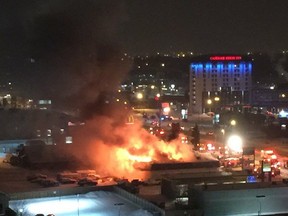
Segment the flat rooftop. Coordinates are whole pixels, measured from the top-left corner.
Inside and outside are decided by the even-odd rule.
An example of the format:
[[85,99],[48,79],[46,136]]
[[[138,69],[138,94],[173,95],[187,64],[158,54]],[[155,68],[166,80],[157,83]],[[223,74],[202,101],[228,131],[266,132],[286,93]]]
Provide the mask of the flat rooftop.
[[9,202],[9,206],[15,211],[22,209],[24,215],[35,215],[40,213],[45,215],[50,214],[54,214],[58,216],[72,216],[79,215],[84,216],[93,215],[110,216],[114,215],[145,216],[151,216],[151,213],[144,210],[138,205],[120,196],[116,193],[109,191],[95,191],[84,194],[78,194],[67,196],[57,196],[46,198],[40,198],[20,200],[14,200]]

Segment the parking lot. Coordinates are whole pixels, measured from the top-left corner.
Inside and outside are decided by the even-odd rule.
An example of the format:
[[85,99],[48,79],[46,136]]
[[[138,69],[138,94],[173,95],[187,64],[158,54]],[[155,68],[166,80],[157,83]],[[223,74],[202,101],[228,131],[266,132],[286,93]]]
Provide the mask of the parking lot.
[[54,214],[57,216],[100,216],[116,216],[114,215],[123,216],[152,216],[152,214],[145,210],[141,209],[141,207],[124,198],[113,192],[105,191],[97,191],[93,192],[90,192],[86,194],[77,194],[70,196],[57,196],[49,198],[44,198],[10,201],[10,207],[14,210],[19,213],[21,211],[23,215],[35,215],[40,213],[45,215],[50,214]]

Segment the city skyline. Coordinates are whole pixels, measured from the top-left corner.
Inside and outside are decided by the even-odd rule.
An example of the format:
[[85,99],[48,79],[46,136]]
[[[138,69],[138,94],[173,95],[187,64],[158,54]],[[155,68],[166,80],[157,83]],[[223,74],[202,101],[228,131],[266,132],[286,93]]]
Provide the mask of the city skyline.
[[65,104],[69,103],[76,104],[81,100],[82,104],[93,104],[101,92],[118,88],[119,84],[124,80],[131,69],[132,62],[121,61],[125,52],[132,56],[160,53],[186,52],[190,51],[196,54],[223,53],[244,53],[258,51],[270,53],[276,51],[287,50],[288,44],[284,38],[288,38],[288,33],[285,27],[288,23],[288,16],[285,10],[288,2],[284,0],[268,1],[232,1],[222,0],[213,2],[205,0],[201,1],[139,1],[124,0],[120,1],[96,1],[58,0],[38,1],[26,0],[25,2],[1,0],[0,12],[1,16],[0,25],[1,38],[0,43],[0,72],[1,77],[8,74],[8,78],[15,82],[20,92],[36,98],[57,98]]

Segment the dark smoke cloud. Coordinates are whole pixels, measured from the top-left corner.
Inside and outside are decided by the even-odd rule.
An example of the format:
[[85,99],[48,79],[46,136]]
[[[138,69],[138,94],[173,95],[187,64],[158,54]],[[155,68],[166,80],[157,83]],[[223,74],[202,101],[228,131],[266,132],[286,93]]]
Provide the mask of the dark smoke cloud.
[[286,67],[284,67],[286,63],[287,65],[287,57],[286,59],[284,55],[283,57],[282,57],[276,62],[275,69],[278,74],[278,76],[282,78],[282,82],[285,82],[285,84],[288,80],[288,71],[284,68]]
[[81,109],[82,105],[93,103],[98,100],[98,95],[102,92],[115,90],[125,77],[129,66],[121,60],[121,46],[118,42],[117,35],[126,18],[123,1],[91,0],[30,0],[20,1],[12,0],[6,1],[2,0],[0,9],[1,19],[0,24],[1,38],[0,43],[1,67],[16,77],[19,85],[31,96],[42,98],[52,98],[56,102],[61,102],[66,105],[71,105]]

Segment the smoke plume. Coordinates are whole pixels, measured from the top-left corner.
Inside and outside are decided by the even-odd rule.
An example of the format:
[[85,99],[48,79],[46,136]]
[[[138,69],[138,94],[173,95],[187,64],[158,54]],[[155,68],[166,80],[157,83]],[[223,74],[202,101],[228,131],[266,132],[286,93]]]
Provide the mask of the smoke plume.
[[184,144],[179,140],[175,140],[169,143],[159,140],[156,136],[152,135],[142,128],[142,123],[136,120],[134,124],[130,125],[126,124],[116,125],[114,119],[103,116],[99,116],[91,120],[86,122],[86,126],[76,132],[77,133],[74,147],[72,152],[75,157],[84,164],[91,168],[95,169],[100,175],[111,175],[119,177],[124,177],[130,179],[137,178],[144,179],[149,178],[146,172],[140,171],[143,169],[149,168],[150,164],[155,162],[159,163],[168,162],[180,162],[195,161],[195,156],[191,150],[191,146]]
[[79,110],[86,121],[85,126],[75,129],[74,140],[71,153],[83,164],[95,169],[102,174],[121,176],[132,178],[140,176],[144,173],[137,173],[142,165],[156,161],[162,162],[173,161],[186,161],[191,159],[192,155],[189,147],[178,141],[174,143],[165,143],[143,129],[141,123],[136,121],[133,125],[123,124],[123,120],[128,115],[130,110],[126,106],[115,104],[112,92],[116,90],[121,82],[126,76],[130,66],[128,61],[123,61],[121,47],[117,39],[118,32],[126,18],[123,1],[91,0],[35,0],[16,1],[10,0],[3,2],[0,13],[6,19],[1,20],[1,27],[4,37],[2,41],[0,52],[8,58],[1,62],[7,70],[13,68],[13,72],[26,95],[41,99],[45,98],[52,99],[52,103],[73,108]]
[[286,59],[284,55],[283,57],[282,57],[278,60],[276,64],[275,69],[277,72],[279,77],[286,79],[284,80],[287,81],[288,81],[288,73],[286,69],[285,71],[284,64],[286,64]]
[[117,39],[118,32],[126,18],[123,1],[102,0],[98,1],[90,0],[35,0],[18,1],[12,0],[10,1],[2,1],[0,12],[2,18],[0,28],[2,33],[1,44],[1,53],[5,60],[1,60],[2,69],[8,70],[17,81],[17,86],[26,97],[40,99],[51,99],[54,105],[60,104],[82,110],[82,106],[96,101],[100,93],[106,91],[113,91],[117,88],[128,72],[129,64],[122,60],[122,48]]

